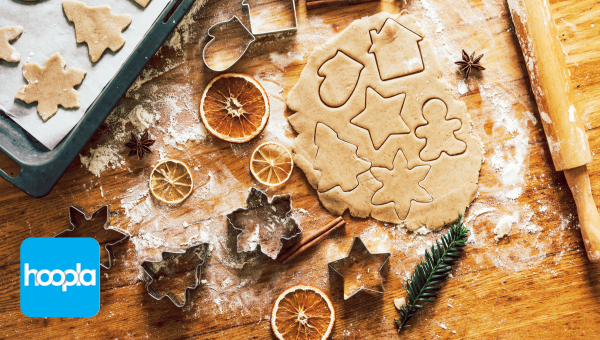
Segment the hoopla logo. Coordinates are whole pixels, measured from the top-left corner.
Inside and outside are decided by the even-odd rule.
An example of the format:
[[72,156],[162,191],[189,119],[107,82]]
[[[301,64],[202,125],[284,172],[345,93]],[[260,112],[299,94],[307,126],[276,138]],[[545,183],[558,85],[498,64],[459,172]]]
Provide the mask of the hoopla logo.
[[97,241],[91,238],[28,238],[21,245],[21,277],[20,281],[21,309],[26,316],[33,317],[92,317],[100,310],[100,247]]
[[[30,278],[33,275],[36,286],[48,286],[52,284],[54,286],[62,286],[62,291],[66,292],[68,286],[82,286],[80,285],[89,286],[96,286],[96,269],[92,270],[86,269],[82,271],[80,262],[76,264],[76,270],[69,269],[65,271],[57,269],[51,271],[47,269],[38,270],[29,268],[29,263],[25,263],[25,273],[24,286],[29,286]],[[89,281],[85,281],[85,274],[89,274],[90,278]],[[61,278],[57,281],[54,279],[57,274]],[[72,275],[72,279],[68,281],[67,276],[67,275]],[[47,279],[43,280],[43,275],[47,275]]]

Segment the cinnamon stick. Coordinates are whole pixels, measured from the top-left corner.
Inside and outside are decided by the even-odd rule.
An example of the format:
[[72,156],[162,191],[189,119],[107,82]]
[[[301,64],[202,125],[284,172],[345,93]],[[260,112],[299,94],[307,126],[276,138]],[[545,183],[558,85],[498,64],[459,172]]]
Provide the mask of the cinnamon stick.
[[328,235],[339,227],[344,225],[345,221],[343,219],[342,221],[319,236],[315,238],[311,241],[298,249],[297,251],[293,253],[282,262],[284,265],[289,263],[290,262],[299,255],[306,250],[310,248],[328,236]]
[[281,255],[280,260],[282,263],[288,257],[295,252],[300,248],[314,239],[330,229],[335,226],[344,219],[340,216],[335,219],[309,236],[305,239],[304,239]]

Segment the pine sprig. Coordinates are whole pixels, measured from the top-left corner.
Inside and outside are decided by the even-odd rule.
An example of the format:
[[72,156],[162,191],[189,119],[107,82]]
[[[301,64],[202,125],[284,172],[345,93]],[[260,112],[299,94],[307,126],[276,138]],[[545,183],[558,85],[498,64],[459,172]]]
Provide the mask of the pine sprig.
[[453,265],[460,257],[466,244],[468,230],[464,225],[460,214],[458,221],[452,225],[446,234],[441,236],[441,241],[437,240],[435,245],[432,245],[430,251],[426,250],[424,255],[417,264],[411,277],[407,282],[407,295],[405,305],[401,307],[399,312],[401,321],[394,320],[400,331],[406,327],[411,327],[407,323],[410,318],[415,315],[418,309],[425,308],[419,303],[424,302],[433,302],[437,295],[435,292],[442,287],[438,285],[446,280]]

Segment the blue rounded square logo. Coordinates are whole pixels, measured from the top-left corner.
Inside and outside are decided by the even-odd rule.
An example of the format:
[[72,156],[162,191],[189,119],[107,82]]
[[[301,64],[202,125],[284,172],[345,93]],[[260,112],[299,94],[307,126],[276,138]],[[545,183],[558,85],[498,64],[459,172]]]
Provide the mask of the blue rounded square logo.
[[20,257],[20,302],[21,310],[27,317],[92,317],[98,313],[100,306],[100,247],[97,241],[91,238],[28,238],[21,244]]

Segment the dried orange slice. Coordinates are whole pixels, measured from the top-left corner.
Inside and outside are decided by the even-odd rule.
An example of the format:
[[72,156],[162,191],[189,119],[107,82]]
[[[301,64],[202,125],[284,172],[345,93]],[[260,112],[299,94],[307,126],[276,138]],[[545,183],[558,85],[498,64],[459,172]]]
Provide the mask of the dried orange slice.
[[200,107],[201,118],[207,130],[220,139],[235,143],[243,143],[249,141],[258,135],[265,127],[270,114],[270,107],[267,94],[258,81],[251,77],[244,74],[229,73],[217,76],[206,87],[202,96]]
[[192,174],[188,166],[181,161],[169,159],[165,159],[160,161],[153,169],[150,176],[149,186],[151,194],[159,201],[169,204],[175,204],[180,203],[186,199],[191,194],[193,187],[193,179]]
[[271,319],[272,330],[277,338],[281,340],[294,340],[298,339],[307,340],[313,340],[326,339],[330,336],[335,320],[335,311],[331,302],[325,293],[321,290],[315,287],[304,285],[297,285],[289,288],[280,295],[275,302],[272,312]]
[[253,153],[251,158],[250,167],[251,172],[260,183],[270,186],[275,186],[283,183],[287,181],[291,175],[294,166],[291,152],[283,145],[273,142],[267,142],[257,147]]

